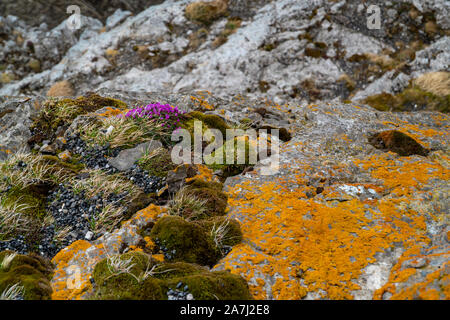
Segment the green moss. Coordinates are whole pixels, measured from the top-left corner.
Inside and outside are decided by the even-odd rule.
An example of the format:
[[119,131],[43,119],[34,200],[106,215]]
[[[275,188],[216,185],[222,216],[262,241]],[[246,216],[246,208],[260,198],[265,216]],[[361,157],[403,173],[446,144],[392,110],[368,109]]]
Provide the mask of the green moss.
[[184,115],[184,119],[182,122],[181,127],[190,131],[193,136],[194,129],[194,121],[197,120],[202,122],[202,126],[204,131],[208,129],[217,129],[221,131],[223,137],[226,137],[226,130],[231,128],[220,116],[209,114],[205,114],[201,112],[197,111],[193,111]]
[[181,282],[189,287],[189,292],[193,295],[196,300],[251,300],[252,298],[248,288],[248,285],[242,277],[226,272],[209,272],[200,274],[192,275],[180,278],[171,279],[167,283],[168,288],[175,289],[177,284],[181,281]]
[[[33,255],[17,255],[5,269],[0,269],[0,292],[17,283],[24,287],[23,297],[27,300],[46,300],[50,299],[52,291],[49,281],[52,275],[52,267],[50,263],[41,257]],[[4,257],[12,252],[8,251],[0,252],[0,261],[3,261]]]
[[63,161],[56,156],[48,155],[42,155],[42,158],[48,163],[54,165],[55,169],[55,171],[59,170],[63,170],[63,174],[77,173],[84,169],[85,165],[79,162],[78,162],[76,157],[73,157],[69,162],[65,161]]
[[212,182],[206,182],[202,180],[196,179],[189,183],[187,188],[188,192],[194,196],[198,199],[206,202],[206,210],[205,215],[208,217],[216,216],[220,216],[225,214],[225,210],[227,206],[227,202],[228,198],[226,194],[221,191],[222,187],[222,183]]
[[75,99],[71,99],[67,98],[63,99],[49,99],[42,105],[41,110],[37,118],[33,122],[31,126],[31,130],[35,130],[42,136],[40,140],[47,138],[52,138],[53,134],[59,126],[67,125],[78,116],[89,112],[93,112],[107,106],[122,109],[126,108],[126,104],[119,100],[111,98],[106,98],[90,92],[88,95],[79,97]]
[[[120,273],[116,272],[109,267],[107,259],[101,261],[94,267],[93,278],[95,283],[93,299],[125,299],[142,300],[153,299],[160,300],[167,299],[167,291],[170,289],[175,289],[180,281],[184,285],[188,285],[188,291],[193,295],[196,300],[213,299],[230,300],[251,299],[247,284],[242,277],[225,272],[210,272],[206,269],[196,264],[191,264],[182,262],[168,263],[161,263],[155,264],[151,257],[137,252],[124,254],[120,256],[120,260],[126,260],[131,258],[131,264],[134,264],[129,273]],[[154,267],[152,274],[145,278],[138,278],[134,277],[144,274],[148,269]]]
[[444,97],[440,97],[414,86],[410,86],[402,92],[396,95],[385,93],[371,96],[365,99],[363,102],[380,111],[404,111],[427,110],[439,111],[447,114],[450,110],[450,95]]
[[45,216],[46,212],[45,205],[46,207],[46,197],[50,188],[50,185],[43,184],[41,185],[32,185],[28,186],[24,189],[15,186],[6,192],[4,197],[5,205],[19,203],[25,207],[21,212],[35,218],[41,218]]
[[175,169],[176,165],[172,162],[171,155],[169,151],[164,149],[158,152],[153,155],[144,155],[138,160],[137,164],[143,169],[149,172],[150,175],[154,176],[163,177],[167,177],[168,172]]
[[222,178],[233,176],[239,174],[243,171],[250,165],[251,165],[250,160],[250,151],[251,145],[246,137],[244,142],[245,150],[245,156],[243,164],[238,164],[238,154],[237,150],[239,145],[238,138],[234,138],[234,159],[232,164],[227,164],[226,158],[227,150],[227,143],[224,143],[223,146],[215,150],[215,151],[210,155],[214,157],[217,153],[222,153],[223,163],[213,163],[208,166],[213,170],[222,170]]
[[167,262],[159,265],[157,270],[158,272],[154,274],[154,277],[159,279],[164,280],[183,277],[191,275],[204,273],[208,269],[199,265],[190,263],[182,262],[177,262],[167,263]]
[[201,226],[194,222],[186,222],[183,218],[175,216],[170,216],[159,219],[153,228],[150,235],[154,242],[158,242],[165,246],[168,252],[177,251],[173,256],[173,260],[212,266],[217,262],[220,257],[220,252],[216,249],[214,244],[205,230]]
[[370,136],[368,140],[370,144],[376,148],[384,150],[388,150],[396,153],[402,156],[418,155],[427,156],[429,151],[421,145],[413,138],[399,131],[393,130],[387,130]]
[[124,254],[120,256],[120,260],[124,261],[131,259],[130,265],[133,265],[128,272],[122,272],[113,268],[107,259],[100,261],[95,267],[92,275],[96,285],[93,299],[110,300],[160,300],[166,298],[161,289],[163,283],[161,280],[151,277],[142,277],[143,273],[147,270],[148,267],[152,267],[154,262],[147,255],[140,253],[135,252]]
[[226,1],[221,0],[217,0],[212,2],[205,2],[201,1],[192,3],[187,6],[185,12],[186,17],[190,20],[196,22],[206,25],[210,25],[218,18],[227,14],[227,5]]

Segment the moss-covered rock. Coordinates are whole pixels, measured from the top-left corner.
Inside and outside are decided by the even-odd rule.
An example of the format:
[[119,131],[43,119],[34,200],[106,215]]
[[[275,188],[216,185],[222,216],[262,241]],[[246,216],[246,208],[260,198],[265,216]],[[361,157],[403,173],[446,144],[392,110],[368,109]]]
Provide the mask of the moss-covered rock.
[[[222,163],[213,163],[208,165],[211,169],[216,170],[222,170],[222,177],[225,178],[232,176],[237,175],[244,171],[248,166],[255,163],[251,163],[250,150],[252,148],[256,156],[256,150],[254,144],[253,146],[254,141],[251,143],[248,137],[243,136],[234,138],[234,157],[232,163],[227,163],[227,144],[230,142],[225,142],[222,147],[215,150],[211,155],[214,159],[216,153],[222,153]],[[243,143],[245,150],[245,156],[243,161],[238,161],[238,152],[237,152]],[[237,162],[245,162],[241,164]]]
[[147,171],[150,175],[154,176],[163,177],[167,177],[168,172],[176,168],[176,166],[172,161],[170,152],[166,149],[159,149],[159,151],[154,154],[149,155],[145,155],[140,158],[137,163],[141,168]]
[[[0,267],[0,292],[2,292],[13,285],[18,284],[24,288],[23,294],[23,298],[27,300],[46,300],[50,299],[52,291],[49,281],[52,275],[52,267],[50,263],[43,258],[36,255],[16,255],[6,266]],[[10,251],[0,252],[0,262],[4,262],[4,258],[14,253]]]
[[216,247],[213,241],[208,234],[205,229],[195,222],[189,222],[180,217],[174,216],[169,216],[159,219],[153,228],[150,235],[153,241],[160,244],[164,251],[169,252],[173,261],[181,261],[211,266],[215,264],[221,256],[220,252]]
[[123,263],[123,267],[118,267],[112,262],[111,258],[104,259],[96,265],[92,274],[96,287],[94,298],[105,300],[130,300],[157,300],[164,299],[164,295],[161,289],[163,282],[156,278],[144,276],[145,271],[152,267],[155,262],[148,256],[142,253],[136,252],[124,254],[117,258]]
[[414,139],[406,134],[399,131],[394,130],[390,130],[377,133],[369,137],[369,143],[376,148],[391,151],[403,156],[417,155],[428,156],[429,151],[421,145]]
[[230,219],[223,217],[214,217],[207,219],[199,221],[198,224],[205,229],[214,242],[214,230],[221,228],[223,229],[221,236],[220,242],[215,245],[220,245],[219,250],[221,250],[225,247],[231,247],[236,245],[242,242],[243,236],[240,226],[239,222],[234,219]]
[[109,106],[115,108],[123,109],[127,106],[125,103],[119,100],[111,98],[103,97],[94,93],[90,93],[85,96],[81,96],[75,99],[68,98],[62,99],[48,99],[42,106],[38,116],[33,122],[30,128],[34,133],[39,135],[38,141],[33,140],[33,142],[39,142],[47,138],[53,138],[53,135],[57,128],[61,126],[66,126],[78,116],[89,112],[93,112],[104,107]]

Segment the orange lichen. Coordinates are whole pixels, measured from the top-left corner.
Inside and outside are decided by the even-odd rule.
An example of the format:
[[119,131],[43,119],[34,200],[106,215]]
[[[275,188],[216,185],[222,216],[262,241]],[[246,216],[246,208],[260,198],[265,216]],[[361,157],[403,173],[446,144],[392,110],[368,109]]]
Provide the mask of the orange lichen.
[[[401,269],[405,261],[410,260],[414,263],[420,258],[429,261],[430,258],[438,256],[444,256],[448,259],[450,259],[450,249],[444,252],[432,254],[420,254],[420,247],[415,246],[404,252],[402,256],[398,261],[396,265],[392,268],[389,280],[385,285],[374,293],[374,299],[381,300],[386,292],[391,294],[390,299],[397,300],[411,300],[416,299],[433,300],[437,300],[441,299],[450,300],[450,274],[447,269],[450,268],[450,261],[448,261],[440,268],[428,274],[423,282],[414,282],[413,285],[407,286],[398,286],[397,284],[405,281],[421,272],[421,269],[411,268]],[[445,284],[440,286],[441,293],[432,286],[438,282]],[[431,250],[432,248],[427,249]]]
[[98,116],[105,117],[114,117],[120,115],[124,115],[129,110],[124,110],[116,108],[108,107],[104,108],[107,109],[102,113],[98,114]]
[[[55,266],[55,274],[52,281],[52,287],[53,291],[52,296],[52,300],[58,300],[79,299],[83,293],[87,291],[91,286],[89,279],[89,275],[81,274],[79,271],[83,269],[78,267],[71,268],[70,262],[77,256],[86,254],[83,252],[91,246],[89,242],[82,240],[78,240],[70,245],[70,246],[60,251],[52,260],[52,262]],[[72,276],[67,273],[72,272]]]
[[[393,247],[395,243],[401,243],[404,248],[410,248],[419,243],[427,244],[431,241],[426,234],[426,224],[424,215],[419,208],[415,210],[408,204],[415,200],[418,191],[431,179],[448,180],[450,171],[437,162],[411,157],[396,158],[396,154],[389,153],[381,155],[375,155],[365,159],[355,159],[353,163],[377,180],[380,184],[359,184],[372,189],[378,193],[390,192],[397,198],[387,197],[365,201],[350,195],[343,201],[325,202],[306,197],[307,186],[304,177],[306,172],[311,170],[310,166],[299,162],[289,166],[298,174],[292,174],[287,178],[256,184],[252,181],[247,180],[229,189],[229,204],[232,209],[231,216],[240,220],[245,244],[235,247],[223,262],[223,267],[246,278],[249,283],[252,294],[258,299],[267,298],[267,284],[274,299],[299,299],[311,293],[330,299],[352,299],[355,290],[360,289],[356,282],[367,265],[376,261],[375,255]],[[271,284],[265,282],[264,274],[278,280]],[[405,279],[412,274],[412,270],[407,270],[400,276]],[[346,169],[336,167],[335,174]]]

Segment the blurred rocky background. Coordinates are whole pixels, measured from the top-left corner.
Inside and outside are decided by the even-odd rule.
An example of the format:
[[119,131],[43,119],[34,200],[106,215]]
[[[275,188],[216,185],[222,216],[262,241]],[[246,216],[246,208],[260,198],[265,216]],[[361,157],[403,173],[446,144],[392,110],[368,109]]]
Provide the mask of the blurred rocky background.
[[[45,94],[54,85],[51,95],[81,94],[92,89],[105,88],[116,90],[146,92],[181,92],[206,89],[219,96],[240,93],[256,97],[266,97],[278,103],[290,101],[309,102],[324,100],[363,101],[380,110],[419,110],[430,109],[448,111],[449,77],[449,2],[442,0],[423,1],[411,0],[376,2],[350,0],[336,1],[315,0],[295,1],[290,0],[270,1],[218,0],[207,2],[185,0],[179,1],[143,1],[63,1],[1,1],[0,10],[0,95]],[[67,27],[69,15],[66,11],[68,5],[78,5],[81,13],[81,27],[75,31]],[[372,13],[367,9],[374,4],[380,7],[380,30],[369,30],[367,23]]]

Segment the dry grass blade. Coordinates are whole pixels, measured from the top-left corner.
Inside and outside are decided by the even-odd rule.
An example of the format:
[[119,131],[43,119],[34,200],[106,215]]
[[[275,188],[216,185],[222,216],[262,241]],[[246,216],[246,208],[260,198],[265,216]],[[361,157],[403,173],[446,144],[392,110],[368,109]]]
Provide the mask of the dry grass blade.
[[17,300],[23,295],[24,291],[24,287],[17,283],[5,289],[0,295],[0,300]]
[[214,224],[211,230],[211,236],[217,248],[221,249],[223,246],[224,241],[227,239],[227,235],[229,230],[228,226],[229,224],[229,220],[224,221],[218,225]]
[[87,197],[91,197],[98,193],[102,193],[105,195],[114,193],[117,194],[125,192],[131,193],[135,188],[132,182],[128,180],[120,174],[107,174],[100,170],[88,170],[84,171],[90,174],[88,178],[76,181],[72,186],[76,192],[80,192],[84,190]]

